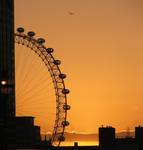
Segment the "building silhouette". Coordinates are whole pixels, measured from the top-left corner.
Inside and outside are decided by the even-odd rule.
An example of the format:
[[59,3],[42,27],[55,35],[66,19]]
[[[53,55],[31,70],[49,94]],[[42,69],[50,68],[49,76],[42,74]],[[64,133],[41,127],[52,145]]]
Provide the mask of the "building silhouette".
[[138,142],[138,147],[141,149],[143,149],[143,127],[141,126],[137,126],[139,127],[135,127],[135,140],[137,144]]
[[0,0],[0,150],[3,150],[15,148],[31,147],[34,146],[40,142],[40,127],[34,125],[34,118],[30,116],[26,117],[16,117],[15,108],[15,60],[14,39],[14,0]]
[[104,149],[106,150],[110,149],[115,150],[128,150],[126,149],[135,150],[143,150],[143,127],[140,126],[136,127],[135,128],[135,137],[130,136],[122,137],[116,137],[115,128],[107,126],[108,127],[103,127],[103,125],[100,129],[99,127],[99,147],[104,150]]
[[99,128],[99,145],[102,147],[106,147],[113,146],[115,143],[115,128],[114,128],[110,126],[104,127],[103,126]]
[[116,129],[114,127],[108,126],[102,127],[104,126],[100,127],[98,131],[99,131],[98,136],[99,134],[99,145],[97,146],[78,146],[78,145],[77,141],[74,146],[64,146],[59,149],[61,150],[143,150],[143,127],[141,126],[135,127],[135,135],[134,137],[130,136],[120,137],[116,137]]
[[15,117],[15,71],[14,67],[15,65],[14,46],[14,1],[12,0],[0,0],[0,121],[3,122],[8,120],[8,118]]

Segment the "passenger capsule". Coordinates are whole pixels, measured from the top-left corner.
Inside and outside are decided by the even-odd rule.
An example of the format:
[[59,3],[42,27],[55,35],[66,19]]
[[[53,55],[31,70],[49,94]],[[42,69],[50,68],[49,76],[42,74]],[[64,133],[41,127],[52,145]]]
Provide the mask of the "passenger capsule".
[[63,89],[62,92],[64,94],[68,94],[70,92],[69,89]]
[[45,50],[49,53],[51,53],[55,50],[52,48],[48,48]]
[[71,106],[66,104],[64,106],[63,104],[63,109],[66,110],[70,110],[71,108]]
[[66,78],[66,75],[64,74],[59,74],[59,78],[64,79]]
[[52,62],[56,65],[60,65],[61,63],[61,61],[59,60],[55,60]]
[[63,121],[62,124],[64,126],[68,126],[69,124],[69,122],[67,121]]
[[17,32],[22,33],[24,32],[24,28],[20,27],[18,29],[17,27]]
[[26,34],[30,37],[31,37],[35,36],[35,32],[31,31],[30,31]]
[[40,45],[41,44],[45,43],[45,39],[42,38],[38,38],[37,41]]
[[61,141],[65,141],[65,139],[64,135],[59,135],[58,140]]

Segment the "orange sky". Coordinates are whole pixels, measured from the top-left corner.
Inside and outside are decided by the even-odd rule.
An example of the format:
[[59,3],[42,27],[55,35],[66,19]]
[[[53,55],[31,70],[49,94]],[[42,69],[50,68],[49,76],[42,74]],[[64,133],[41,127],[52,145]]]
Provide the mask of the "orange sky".
[[[72,131],[89,133],[90,132],[97,132],[99,126],[103,125],[111,125],[117,128],[118,131],[125,130],[129,127],[132,129],[139,124],[143,124],[143,91],[142,93],[143,85],[143,41],[142,43],[143,35],[143,2],[140,0],[30,0],[26,1],[22,0],[15,0],[15,27],[24,26],[27,31],[33,30],[37,33],[38,37],[43,37],[47,40],[46,45],[55,49],[54,56],[62,60],[61,70],[68,75],[66,82],[66,86],[70,89],[71,93],[68,97],[68,101],[72,108],[69,113],[68,118],[70,122],[70,125],[67,130]],[[69,15],[69,12],[74,12],[74,15]]]

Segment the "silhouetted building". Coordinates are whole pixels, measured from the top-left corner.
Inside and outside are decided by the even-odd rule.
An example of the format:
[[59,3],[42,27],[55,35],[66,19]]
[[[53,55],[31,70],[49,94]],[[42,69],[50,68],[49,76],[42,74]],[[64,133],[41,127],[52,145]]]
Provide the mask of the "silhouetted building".
[[120,138],[116,138],[115,135],[115,128],[111,127],[103,127],[99,128],[99,146],[101,149],[102,150],[108,150],[108,148],[114,150],[143,150],[143,127],[140,126],[135,128],[135,137],[128,137],[130,136]]
[[0,0],[0,138],[1,140],[0,145],[0,149],[7,149],[6,146],[7,146],[7,142],[6,127],[7,122],[9,122],[9,118],[11,118],[15,117],[15,74],[14,76],[15,71],[14,66],[15,62],[14,57],[14,0]]
[[115,128],[108,126],[106,127],[100,127],[99,130],[99,145],[102,147],[109,147],[114,145],[115,143]]
[[141,126],[137,126],[139,127],[135,127],[135,137],[136,141],[141,142],[143,143],[143,127]]
[[75,141],[75,145],[73,146],[66,146],[60,147],[60,150],[143,150],[143,147],[138,143],[142,143],[143,145],[143,127],[139,126],[135,128],[135,137],[128,136],[119,138],[120,137],[116,138],[115,135],[115,128],[108,126],[106,127],[100,127],[99,130],[99,146],[78,146],[78,145]]
[[135,140],[138,145],[140,149],[143,149],[143,127],[141,126],[137,126],[139,127],[135,127]]
[[114,148],[113,150],[115,149],[116,150],[116,149],[121,150],[139,150],[138,147],[138,145],[136,143],[134,138],[132,137],[127,137],[123,138],[116,138]]
[[29,116],[27,117],[17,117],[15,118],[16,130],[16,143],[17,147],[22,147],[27,146],[25,147],[35,146],[40,143],[41,140],[40,135],[40,127],[38,126],[34,126],[34,117]]
[[27,147],[32,146],[40,142],[40,127],[36,126],[34,126],[34,118],[32,117],[15,117],[15,66],[14,35],[14,0],[0,0],[0,140],[1,138],[0,145],[0,150],[3,150],[10,149],[13,147]]
[[10,148],[26,148],[35,147],[39,144],[41,140],[40,133],[40,127],[38,126],[34,126],[34,117],[29,116],[27,117],[17,117],[13,118],[2,128],[0,128],[0,130],[3,130],[5,132],[6,138],[7,147]]
[[14,76],[15,71],[14,66],[15,62],[14,57],[14,1],[12,0],[0,0],[0,121],[6,120],[10,117],[14,117],[15,115],[15,74]]

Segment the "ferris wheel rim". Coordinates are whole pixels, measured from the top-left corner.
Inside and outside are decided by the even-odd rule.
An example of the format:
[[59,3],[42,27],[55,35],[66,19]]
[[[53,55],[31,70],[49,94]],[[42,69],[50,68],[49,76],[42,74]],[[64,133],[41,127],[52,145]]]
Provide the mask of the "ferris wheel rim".
[[37,54],[41,59],[47,68],[52,80],[54,86],[56,99],[56,116],[51,139],[51,144],[55,146],[60,146],[60,144],[63,140],[64,142],[64,137],[65,127],[69,125],[69,123],[67,120],[67,112],[70,108],[70,105],[68,105],[67,100],[67,95],[69,92],[69,90],[65,88],[64,78],[66,78],[66,75],[61,72],[59,65],[61,64],[60,60],[55,59],[53,55],[52,54],[53,50],[52,48],[48,48],[44,45],[45,41],[43,38],[39,38],[37,39],[33,36],[35,36],[35,33],[33,31],[29,31],[26,35],[24,32],[24,28],[20,27],[21,28],[17,28],[17,32],[15,33],[14,34],[15,39],[15,43],[20,44],[26,46]]

